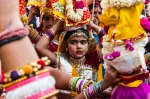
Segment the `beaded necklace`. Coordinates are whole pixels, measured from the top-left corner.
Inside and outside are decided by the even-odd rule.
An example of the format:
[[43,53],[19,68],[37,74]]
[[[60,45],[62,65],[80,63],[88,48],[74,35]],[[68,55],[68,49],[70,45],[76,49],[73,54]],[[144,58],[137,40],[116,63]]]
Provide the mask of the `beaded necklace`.
[[80,75],[78,73],[80,69],[83,65],[85,61],[85,57],[84,57],[80,59],[75,59],[71,57],[69,57],[69,62],[72,67],[72,76],[76,76],[75,77]]

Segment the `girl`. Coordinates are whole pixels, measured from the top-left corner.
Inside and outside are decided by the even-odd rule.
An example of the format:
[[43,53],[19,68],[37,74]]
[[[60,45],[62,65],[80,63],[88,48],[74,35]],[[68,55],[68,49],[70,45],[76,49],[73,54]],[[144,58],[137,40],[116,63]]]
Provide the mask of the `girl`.
[[[69,31],[65,32],[64,32],[60,35],[58,51],[57,53],[54,53],[48,50],[48,44],[50,39],[50,42],[55,34],[55,32],[57,29],[62,22],[63,21],[59,21],[56,25],[51,28],[49,34],[44,35],[39,41],[36,45],[37,52],[38,51],[42,54],[48,56],[52,63],[53,64],[57,64],[57,68],[58,68],[64,72],[65,72],[75,77],[79,76],[85,79],[87,79],[92,80],[96,82],[97,81],[99,76],[98,71],[101,73],[100,69],[99,68],[99,64],[101,63],[102,57],[100,54],[100,50],[95,50],[96,43],[93,43],[94,38],[92,38],[91,34],[83,27],[71,27]],[[52,32],[53,30],[54,32]]]

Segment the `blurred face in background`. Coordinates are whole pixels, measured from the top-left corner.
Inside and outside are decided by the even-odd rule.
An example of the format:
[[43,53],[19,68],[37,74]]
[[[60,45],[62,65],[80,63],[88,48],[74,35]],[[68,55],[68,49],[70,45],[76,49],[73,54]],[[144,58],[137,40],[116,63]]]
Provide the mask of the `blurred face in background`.
[[91,16],[93,16],[93,17],[92,20],[93,18],[93,23],[95,23],[97,25],[101,24],[100,23],[98,19],[98,16],[100,16],[102,12],[102,10],[99,4],[95,3],[94,10],[93,12],[93,4],[89,5],[89,8]]
[[58,20],[56,19],[51,15],[43,15],[43,28],[47,30],[48,29],[52,27],[54,24],[55,26],[55,22],[56,24]]

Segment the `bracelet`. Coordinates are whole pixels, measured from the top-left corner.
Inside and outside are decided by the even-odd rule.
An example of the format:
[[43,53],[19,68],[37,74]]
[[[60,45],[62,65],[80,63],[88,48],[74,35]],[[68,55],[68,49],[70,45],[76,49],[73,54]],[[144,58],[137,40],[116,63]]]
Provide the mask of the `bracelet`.
[[47,38],[52,40],[54,37],[54,33],[52,29],[49,29],[46,33],[45,35]]
[[0,47],[4,45],[14,41],[19,40],[27,36],[28,35],[22,35],[20,36],[14,36],[10,38],[5,39],[0,41]]
[[90,86],[92,84],[94,84],[94,81],[90,80],[82,79],[79,77],[72,77],[69,82],[69,88],[73,91],[80,93],[80,92],[84,92],[86,88]]
[[85,91],[83,92],[85,99],[88,99],[86,92]]
[[20,67],[15,70],[9,71],[11,72],[4,73],[4,79],[0,82],[3,84],[11,82],[16,80],[24,76],[31,77],[29,76],[35,75],[36,72],[43,69],[43,68],[49,64],[50,64],[50,60],[48,60],[48,57],[42,57],[42,58],[36,61],[37,62],[32,62],[24,66]]
[[70,88],[72,91],[76,91],[76,85],[79,79],[82,79],[79,77],[73,77],[70,82]]
[[39,36],[40,36],[36,30],[30,25],[29,31],[29,35],[28,36],[33,39],[38,37]]
[[98,36],[101,37],[103,36],[105,32],[104,28],[100,28],[102,29],[100,30]]
[[88,87],[92,84],[94,84],[94,81],[90,80],[88,80],[83,86],[82,92],[83,91],[86,89],[88,88],[86,87]]
[[92,99],[98,96],[100,96],[98,95],[103,93],[102,88],[102,81],[101,81],[99,82],[98,82],[87,88],[85,92],[88,98],[88,99]]

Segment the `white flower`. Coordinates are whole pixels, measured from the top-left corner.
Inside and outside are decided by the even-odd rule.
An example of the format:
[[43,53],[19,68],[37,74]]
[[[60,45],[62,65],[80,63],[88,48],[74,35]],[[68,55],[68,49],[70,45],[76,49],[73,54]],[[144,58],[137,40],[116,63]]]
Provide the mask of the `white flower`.
[[85,10],[85,8],[83,9],[76,9],[76,14],[73,8],[73,5],[72,0],[66,0],[66,14],[67,18],[68,18],[73,21],[76,22],[81,20],[83,15],[83,10]]
[[101,3],[101,8],[102,6],[103,10],[107,10],[107,9],[115,7],[119,9],[123,7],[130,7],[140,3],[144,3],[146,1],[144,0],[102,0]]

